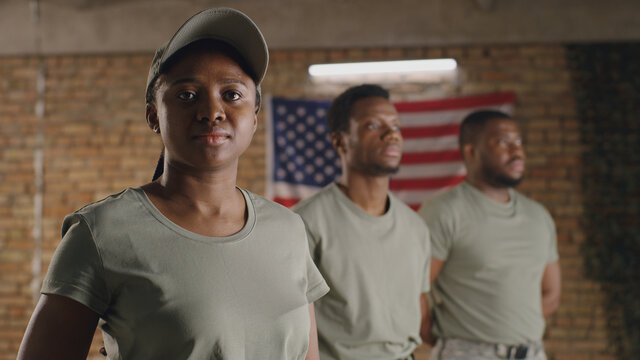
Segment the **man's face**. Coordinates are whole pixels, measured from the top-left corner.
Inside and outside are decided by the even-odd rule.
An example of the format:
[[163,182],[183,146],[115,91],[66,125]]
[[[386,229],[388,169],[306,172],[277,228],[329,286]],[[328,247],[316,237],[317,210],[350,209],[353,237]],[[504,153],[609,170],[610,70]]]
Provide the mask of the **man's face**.
[[347,167],[354,171],[371,176],[385,176],[397,172],[399,167],[402,154],[402,146],[403,140],[400,131],[400,122],[397,111],[390,101],[382,97],[366,97],[355,102],[351,111],[349,123],[349,132],[340,134],[344,140],[343,149]]
[[522,144],[522,139],[515,120],[504,118],[494,119],[487,122],[477,142],[474,160],[479,168],[480,174],[483,180],[488,184],[498,188],[511,187],[518,185],[522,180],[524,175],[526,158]]

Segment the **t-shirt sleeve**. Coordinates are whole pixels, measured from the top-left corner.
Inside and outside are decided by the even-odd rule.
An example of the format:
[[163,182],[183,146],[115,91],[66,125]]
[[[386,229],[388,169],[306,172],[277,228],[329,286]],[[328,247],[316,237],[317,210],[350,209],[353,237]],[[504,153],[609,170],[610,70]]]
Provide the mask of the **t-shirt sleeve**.
[[546,224],[549,232],[549,236],[550,240],[548,253],[547,258],[547,263],[552,263],[559,259],[557,247],[557,234],[555,225],[553,219],[545,208],[545,214]]
[[426,223],[429,230],[431,247],[431,257],[432,257],[442,260],[446,260],[449,254],[450,249],[452,245],[453,231],[453,217],[448,214],[445,207],[439,202],[426,201],[421,207],[418,213]]
[[[307,291],[307,299],[309,303],[313,302],[317,300],[323,296],[329,291],[329,287],[314,263],[311,256],[311,252],[308,250],[305,254],[306,257],[307,279],[308,286]],[[309,245],[313,242],[309,241],[307,242]]]
[[101,260],[90,229],[84,217],[78,214],[74,214],[66,217],[63,223],[62,232],[62,239],[54,254],[45,277],[41,291],[44,294],[54,294],[70,298],[88,307],[97,313],[102,314],[106,311],[109,301],[109,297],[104,276],[104,272]]

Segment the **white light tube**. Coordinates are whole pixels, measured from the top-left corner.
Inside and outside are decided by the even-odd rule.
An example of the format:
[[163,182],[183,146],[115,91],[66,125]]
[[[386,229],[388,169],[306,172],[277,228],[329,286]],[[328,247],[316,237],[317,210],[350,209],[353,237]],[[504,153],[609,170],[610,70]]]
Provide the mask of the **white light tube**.
[[364,62],[354,63],[318,64],[310,66],[308,70],[310,75],[314,77],[350,75],[373,74],[398,73],[437,72],[451,71],[457,69],[457,63],[454,59],[448,58],[446,59],[411,60],[399,61]]

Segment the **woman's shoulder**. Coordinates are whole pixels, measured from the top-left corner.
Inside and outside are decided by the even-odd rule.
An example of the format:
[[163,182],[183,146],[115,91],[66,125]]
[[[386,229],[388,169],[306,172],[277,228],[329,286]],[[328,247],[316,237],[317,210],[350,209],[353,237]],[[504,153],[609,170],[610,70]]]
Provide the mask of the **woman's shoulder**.
[[132,211],[136,211],[140,208],[132,205],[140,204],[144,194],[140,188],[127,188],[119,192],[107,196],[94,202],[88,204],[68,215],[67,217],[75,217],[79,216],[85,218],[88,223],[95,223],[95,219],[111,219],[115,220],[124,218],[130,220]]

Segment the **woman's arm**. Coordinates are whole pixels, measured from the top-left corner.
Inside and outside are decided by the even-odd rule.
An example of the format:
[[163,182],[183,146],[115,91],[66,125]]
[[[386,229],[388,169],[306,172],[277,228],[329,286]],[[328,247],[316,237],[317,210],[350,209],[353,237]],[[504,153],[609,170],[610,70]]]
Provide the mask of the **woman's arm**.
[[63,296],[42,294],[40,298],[28,325],[18,355],[17,360],[38,359],[86,359],[97,324],[99,317],[97,313],[80,303]]

